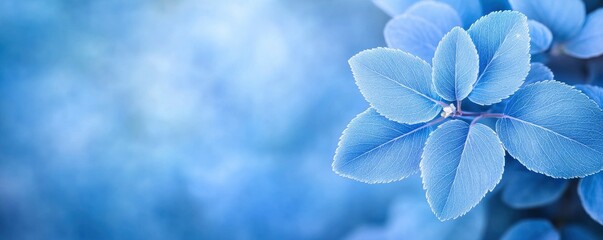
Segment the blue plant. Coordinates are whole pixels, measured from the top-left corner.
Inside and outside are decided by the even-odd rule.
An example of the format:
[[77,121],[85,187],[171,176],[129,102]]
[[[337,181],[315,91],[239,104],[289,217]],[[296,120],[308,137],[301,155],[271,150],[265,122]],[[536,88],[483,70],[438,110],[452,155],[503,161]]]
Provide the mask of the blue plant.
[[[504,201],[517,208],[538,206],[556,201],[569,185],[566,179],[590,176],[581,181],[582,202],[595,209],[585,208],[595,219],[603,215],[599,198],[588,198],[601,193],[596,173],[603,170],[603,111],[588,95],[601,96],[598,88],[590,86],[579,87],[582,91],[553,79],[553,73],[543,64],[530,62],[531,28],[533,35],[547,36],[547,28],[516,11],[493,12],[479,19],[466,30],[462,29],[452,7],[436,2],[420,2],[409,7],[410,12],[394,18],[386,26],[385,35],[390,48],[378,48],[364,51],[351,58],[349,62],[357,85],[371,107],[351,121],[340,140],[334,159],[333,168],[338,174],[366,183],[384,183],[400,180],[420,171],[429,206],[441,221],[454,219],[465,214],[479,203],[501,180],[505,166],[505,150],[513,159],[509,160],[514,167],[506,176],[510,176],[503,193]],[[446,21],[427,20],[434,13],[412,14],[412,9],[429,7]],[[525,186],[536,191],[522,193],[530,197],[521,198],[517,185],[523,181],[530,182]],[[540,41],[539,48],[546,48],[550,41]]]

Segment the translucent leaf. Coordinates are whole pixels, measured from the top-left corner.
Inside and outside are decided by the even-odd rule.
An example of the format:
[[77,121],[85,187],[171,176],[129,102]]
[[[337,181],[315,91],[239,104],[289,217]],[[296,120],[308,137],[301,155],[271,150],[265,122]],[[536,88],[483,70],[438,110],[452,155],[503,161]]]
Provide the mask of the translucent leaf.
[[603,9],[599,9],[589,14],[583,27],[579,33],[571,39],[564,45],[564,50],[570,55],[579,58],[590,58],[602,55],[603,53]]
[[542,219],[530,219],[528,220],[524,220],[512,226],[503,236],[500,240],[522,240],[526,239],[535,240],[560,240],[560,235],[554,227],[548,220]]
[[426,124],[412,125],[401,124],[391,121],[380,115],[373,109],[369,109],[359,115],[351,121],[341,137],[333,162],[333,170],[340,175],[366,183],[384,183],[403,179],[418,171],[423,147],[432,128]]
[[463,25],[461,19],[457,13],[457,11],[447,4],[442,3],[434,1],[421,1],[411,6],[405,13],[405,14],[421,18],[435,25],[441,32],[445,33],[449,31],[454,27]]
[[472,89],[477,79],[479,67],[479,60],[476,48],[467,32],[460,27],[456,27],[444,37],[439,44],[436,50],[433,61],[433,73],[432,75],[436,92],[443,98],[450,101],[462,100],[468,96]]
[[473,90],[469,96],[471,101],[481,105],[488,105],[499,102],[503,99],[507,98],[516,91],[522,84],[530,69],[530,59],[529,48],[530,40],[527,21],[526,17],[519,12],[507,11],[491,13],[480,19],[471,26],[468,31],[478,51],[480,63],[480,72],[476,83]]
[[569,225],[565,225],[561,230],[561,239],[566,240],[597,240],[598,238],[592,232],[585,228],[579,225],[573,224]]
[[579,183],[578,192],[583,206],[586,211],[594,220],[603,225],[603,173],[599,173],[594,175],[583,178]]
[[564,41],[569,39],[577,33],[581,29],[584,22],[586,12],[584,3],[580,0],[509,0],[510,3],[513,9],[522,12],[529,18],[540,22],[547,26],[551,31],[557,41]]
[[517,92],[509,101],[505,110],[506,118],[499,119],[497,123],[497,131],[507,151],[516,159],[530,170],[548,175],[557,178],[570,178],[581,177],[598,172],[603,168],[603,126],[603,113],[599,107],[585,95],[568,85],[555,81],[543,81],[526,86]]
[[543,52],[547,50],[550,46],[552,42],[553,38],[551,31],[544,25],[534,20],[529,20],[528,22],[529,26],[529,30],[531,39],[530,44],[530,53],[535,54]]
[[531,67],[529,73],[524,82],[523,86],[533,83],[541,81],[549,80],[553,80],[554,79],[554,75],[552,71],[546,66],[541,63],[535,62],[530,65],[532,66]]
[[597,103],[600,108],[603,108],[603,88],[597,86],[589,85],[576,85],[575,87],[581,91]]
[[374,4],[377,6],[389,15],[393,17],[394,17],[403,13],[412,5],[421,0],[373,0]]
[[414,124],[429,121],[438,115],[442,109],[440,98],[435,92],[431,78],[431,66],[419,58],[399,50],[383,48],[376,49],[366,50],[356,55],[349,60],[356,82],[362,94],[379,113],[388,118],[401,123]]
[[472,23],[482,16],[482,11],[481,2],[478,0],[439,0],[439,2],[445,3],[449,5],[457,11],[460,16],[465,27],[469,27]]
[[554,202],[561,197],[568,185],[567,179],[554,179],[541,174],[530,171],[516,161],[511,161],[507,168],[505,173],[506,183],[502,193],[502,198],[505,203],[514,208],[527,208],[543,206]]
[[386,42],[389,47],[399,49],[419,57],[427,62],[431,62],[437,45],[447,31],[441,29],[437,26],[429,21],[422,18],[410,15],[404,14],[391,19],[386,25],[384,31],[384,35]]
[[430,136],[426,143],[420,166],[423,180],[423,185],[426,190],[428,202],[436,215],[440,220],[454,219],[464,214],[479,203],[483,197],[497,185],[502,176],[504,165],[504,150],[495,132],[483,124],[470,125],[462,120],[451,120],[439,126]]

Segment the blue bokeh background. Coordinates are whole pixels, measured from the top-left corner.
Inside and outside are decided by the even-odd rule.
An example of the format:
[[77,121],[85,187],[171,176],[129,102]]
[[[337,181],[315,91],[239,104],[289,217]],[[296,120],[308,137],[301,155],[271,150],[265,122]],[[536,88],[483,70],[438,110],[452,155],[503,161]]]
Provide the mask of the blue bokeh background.
[[421,190],[404,183],[369,185],[339,177],[331,171],[332,158],[339,137],[349,120],[368,107],[354,84],[347,59],[361,50],[384,45],[382,30],[389,17],[367,0],[261,0],[253,1],[231,0],[212,1],[178,0],[114,0],[92,1],[68,0],[0,0],[0,239],[336,239],[348,236],[361,226],[384,223],[393,200],[402,193]]

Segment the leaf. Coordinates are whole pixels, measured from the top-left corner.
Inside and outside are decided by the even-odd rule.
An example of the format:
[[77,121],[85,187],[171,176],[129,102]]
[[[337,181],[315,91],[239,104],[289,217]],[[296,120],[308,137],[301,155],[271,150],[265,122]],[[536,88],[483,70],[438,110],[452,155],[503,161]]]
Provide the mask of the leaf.
[[600,9],[593,12],[588,15],[585,23],[580,32],[566,43],[565,42],[564,48],[565,52],[572,56],[579,58],[590,58],[602,55],[603,53],[603,9]]
[[514,208],[529,208],[543,206],[554,202],[562,196],[563,192],[567,189],[568,183],[566,179],[554,179],[541,174],[530,171],[516,161],[511,161],[506,170],[506,184],[502,194],[502,199],[505,203]]
[[373,3],[389,15],[393,17],[394,17],[403,13],[412,5],[420,1],[421,0],[373,0]]
[[589,59],[587,63],[588,73],[588,78],[587,80],[589,83],[602,85],[603,83],[603,56],[592,59]]
[[542,219],[527,219],[529,220],[524,220],[514,225],[502,236],[501,240],[522,240],[526,239],[535,240],[560,240],[560,235],[554,227],[548,220]]
[[357,84],[362,94],[375,109],[382,115],[392,120],[408,124],[414,124],[428,121],[434,118],[441,112],[443,103],[440,102],[440,98],[435,92],[431,78],[431,68],[429,64],[414,56],[399,50],[383,48],[366,50],[356,55],[349,60]]
[[597,86],[589,85],[576,85],[575,87],[597,103],[600,108],[603,108],[603,88]]
[[554,79],[554,75],[552,71],[546,66],[541,63],[535,62],[531,64],[531,67],[529,73],[525,80],[523,85],[526,86],[532,83],[539,82],[539,81],[552,80]]
[[551,31],[554,37],[558,41],[565,41],[576,35],[578,31],[582,28],[584,21],[586,12],[584,3],[580,0],[527,0],[509,0],[510,3],[513,9],[524,13],[528,18],[533,19],[547,26]]
[[487,14],[494,11],[506,10],[510,10],[511,9],[510,5],[507,0],[481,0],[482,9],[484,14]]
[[432,76],[436,92],[443,98],[449,101],[460,101],[467,97],[473,88],[473,84],[476,82],[479,68],[479,59],[476,48],[467,32],[459,27],[454,27],[441,41],[436,50],[433,61],[433,71]]
[[495,132],[483,124],[470,125],[462,120],[451,120],[441,125],[431,134],[426,143],[420,166],[423,180],[423,185],[427,193],[427,199],[433,211],[440,220],[453,219],[463,215],[479,203],[482,198],[497,185],[502,176],[504,165],[504,150]]
[[529,169],[556,178],[570,178],[581,177],[599,172],[603,167],[603,113],[599,107],[585,95],[568,85],[555,81],[544,81],[528,85],[517,92],[509,101],[504,112],[508,116],[497,121],[497,131],[507,151],[512,156]]
[[382,183],[395,181],[403,179],[418,171],[423,146],[433,128],[426,124],[408,125],[391,121],[380,115],[373,109],[369,108],[351,121],[341,137],[333,162],[333,170],[340,175],[366,183]]
[[583,178],[580,182],[578,188],[578,193],[580,197],[583,206],[586,211],[594,220],[603,225],[603,173],[599,173],[594,175]]
[[421,1],[409,7],[405,14],[413,16],[418,17],[431,23],[439,29],[443,34],[449,31],[454,27],[463,25],[461,19],[457,13],[457,11],[447,4],[439,2],[433,1]]
[[482,105],[488,105],[499,102],[503,99],[507,98],[516,91],[522,84],[530,69],[530,60],[529,47],[530,41],[527,20],[525,16],[518,12],[508,11],[502,11],[489,14],[481,18],[470,27],[468,31],[478,51],[480,63],[480,72],[474,88],[468,98],[473,102]]
[[386,25],[384,31],[384,36],[388,47],[399,49],[419,57],[427,62],[431,62],[437,45],[448,30],[443,30],[429,21],[422,18],[410,15],[404,14],[391,19]]
[[552,42],[553,38],[551,31],[544,25],[534,20],[528,20],[531,41],[530,42],[530,53],[535,54],[543,52],[548,50]]
[[465,27],[469,27],[472,23],[482,16],[482,11],[481,2],[478,0],[439,0],[439,2],[445,3],[449,5],[457,11],[460,16]]
[[564,226],[561,230],[561,239],[568,240],[597,240],[598,238],[592,232],[585,228],[580,225],[574,224]]

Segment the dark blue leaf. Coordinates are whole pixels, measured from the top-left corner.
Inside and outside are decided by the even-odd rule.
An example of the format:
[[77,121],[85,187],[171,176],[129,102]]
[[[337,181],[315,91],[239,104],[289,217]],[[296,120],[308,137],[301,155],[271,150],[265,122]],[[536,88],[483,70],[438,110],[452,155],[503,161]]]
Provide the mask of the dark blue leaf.
[[510,10],[511,8],[510,4],[509,4],[508,0],[481,0],[481,2],[482,8],[484,13],[487,14],[494,11],[506,10]]
[[584,3],[580,0],[509,0],[510,3],[513,9],[523,13],[531,19],[537,20],[547,26],[551,31],[557,41],[565,41],[576,35],[581,28],[584,22],[586,12]]
[[603,53],[603,8],[589,14],[583,27],[581,31],[564,45],[565,51],[570,55],[579,58],[590,58],[594,57],[599,56]]
[[414,124],[429,121],[438,115],[442,109],[442,104],[434,89],[432,82],[430,65],[418,58],[400,50],[383,48],[366,50],[356,55],[349,60],[356,82],[362,94],[379,113],[388,118],[401,123]]
[[423,185],[426,190],[428,202],[436,215],[440,220],[453,219],[463,215],[480,202],[483,197],[497,185],[502,176],[504,165],[504,150],[500,141],[493,130],[482,124],[470,125],[462,120],[452,120],[439,126],[430,136],[426,143],[420,166],[423,180]]
[[446,3],[456,10],[460,16],[462,20],[464,27],[468,27],[475,21],[482,16],[482,9],[481,4],[479,0],[437,0],[440,2]]
[[570,178],[581,177],[598,172],[603,168],[603,121],[603,113],[597,105],[585,95],[568,85],[555,81],[544,81],[528,85],[517,92],[509,101],[505,110],[506,118],[501,118],[497,123],[497,131],[505,147],[510,154],[530,170],[548,175],[557,178]]
[[571,225],[564,226],[561,230],[561,239],[566,240],[595,240],[600,239],[590,231],[584,227],[575,224],[571,224]]
[[516,91],[522,84],[530,69],[530,57],[529,50],[530,40],[527,20],[525,16],[518,12],[508,11],[494,12],[480,19],[471,26],[468,31],[478,51],[480,63],[480,72],[476,83],[473,90],[469,96],[470,100],[481,105],[488,105],[499,102],[503,99],[507,98]]
[[603,88],[597,86],[589,85],[576,85],[575,87],[581,91],[597,103],[600,108],[603,108]]
[[542,219],[530,219],[528,220],[524,220],[516,224],[509,229],[503,236],[500,240],[522,240],[526,239],[533,240],[560,240],[560,235],[554,227],[548,220]]
[[456,27],[443,38],[436,50],[433,61],[433,74],[432,74],[436,92],[443,98],[449,101],[460,101],[466,98],[473,88],[473,85],[477,79],[479,67],[479,59],[476,48],[467,32],[460,27]]
[[583,206],[587,213],[596,221],[601,224],[603,224],[603,173],[599,173],[594,175],[585,177],[580,181],[579,186],[578,192]]
[[454,27],[463,25],[461,19],[457,13],[452,7],[447,4],[434,1],[421,1],[411,6],[405,13],[405,14],[421,18],[435,25],[441,32],[445,33],[449,31]]
[[535,62],[531,64],[530,72],[529,73],[525,80],[525,81],[523,85],[525,86],[536,82],[548,80],[552,80],[554,79],[554,75],[552,71],[546,66],[544,64]]
[[374,109],[368,109],[352,120],[342,135],[334,158],[333,169],[336,173],[349,178],[368,183],[384,183],[403,179],[418,171],[423,147],[432,128],[424,124],[414,125],[407,125],[391,121],[380,115]]
[[547,50],[550,46],[553,40],[552,32],[544,25],[534,20],[529,20],[528,22],[529,26],[529,30],[531,39],[530,44],[530,53],[535,54],[543,52]]
[[502,198],[505,203],[514,208],[527,208],[543,206],[554,202],[561,197],[568,185],[568,181],[564,179],[554,179],[541,174],[530,171],[516,161],[511,161],[509,165],[507,166],[505,174],[505,186],[502,193]]

